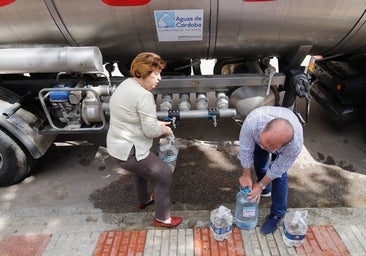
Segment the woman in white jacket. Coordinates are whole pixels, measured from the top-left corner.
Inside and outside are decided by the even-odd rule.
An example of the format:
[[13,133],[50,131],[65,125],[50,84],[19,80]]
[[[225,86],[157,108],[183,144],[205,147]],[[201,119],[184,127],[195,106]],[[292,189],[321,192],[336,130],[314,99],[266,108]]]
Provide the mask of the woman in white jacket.
[[[153,225],[159,227],[173,227],[177,226],[182,222],[182,218],[177,216],[171,216],[170,209],[171,200],[170,199],[173,174],[169,167],[155,154],[150,151],[153,143],[153,139],[163,135],[169,135],[174,134],[169,126],[170,122],[162,122],[157,119],[155,102],[153,94],[150,91],[156,87],[161,79],[160,73],[165,66],[165,63],[158,54],[148,52],[144,52],[137,55],[132,62],[130,70],[131,78],[128,78],[121,83],[113,94],[110,99],[110,126],[107,135],[107,149],[110,155],[118,161],[121,167],[135,174],[135,185],[139,203],[138,208],[142,209],[152,203],[155,203],[155,217],[153,221]],[[149,194],[147,190],[147,182],[150,181],[154,184],[154,194]]]

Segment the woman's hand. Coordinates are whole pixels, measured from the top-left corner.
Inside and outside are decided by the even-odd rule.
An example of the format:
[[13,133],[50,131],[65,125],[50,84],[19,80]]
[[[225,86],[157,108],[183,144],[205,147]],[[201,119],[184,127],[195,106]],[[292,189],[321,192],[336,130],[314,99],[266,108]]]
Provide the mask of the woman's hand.
[[168,136],[173,134],[173,132],[171,128],[168,126],[172,123],[170,122],[159,121],[159,123],[161,127],[162,133],[163,135],[167,135]]

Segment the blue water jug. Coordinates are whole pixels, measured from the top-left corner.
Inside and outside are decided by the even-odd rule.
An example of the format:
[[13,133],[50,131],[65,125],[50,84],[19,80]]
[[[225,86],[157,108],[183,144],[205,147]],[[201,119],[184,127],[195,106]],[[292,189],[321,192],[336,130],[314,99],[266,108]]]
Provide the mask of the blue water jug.
[[253,229],[256,227],[258,220],[259,212],[258,208],[258,204],[256,201],[252,202],[247,198],[247,194],[250,192],[249,187],[244,187],[246,188],[240,188],[240,189],[236,196],[235,218],[235,225],[241,229]]

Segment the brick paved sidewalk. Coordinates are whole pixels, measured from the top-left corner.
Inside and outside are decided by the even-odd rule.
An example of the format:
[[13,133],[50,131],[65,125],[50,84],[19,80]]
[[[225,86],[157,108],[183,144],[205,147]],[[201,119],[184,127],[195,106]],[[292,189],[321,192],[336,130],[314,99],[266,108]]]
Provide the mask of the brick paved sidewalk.
[[230,238],[221,242],[216,241],[211,235],[209,228],[186,229],[160,230],[149,230],[109,232],[103,232],[99,238],[97,245],[92,256],[121,255],[192,255],[198,256],[205,255],[230,255],[234,256],[257,255],[333,255],[346,256],[351,254],[345,246],[335,230],[330,224],[326,226],[310,226],[308,230],[304,244],[300,247],[287,247],[283,242],[280,232],[276,232],[272,235],[265,236],[259,233],[259,227],[255,230],[241,230],[234,228]]
[[222,242],[215,241],[210,234],[208,217],[210,213],[205,211],[180,212],[179,214],[184,217],[184,222],[176,229],[156,229],[151,224],[151,213],[104,214],[97,211],[76,208],[43,211],[39,209],[17,211],[0,211],[0,256],[64,256],[155,255],[159,256],[172,255],[266,255],[333,255],[366,256],[366,210],[361,208],[317,209],[310,209],[309,227],[303,246],[295,248],[285,246],[282,237],[282,228],[280,227],[274,234],[266,235],[261,234],[258,227],[254,230],[240,230],[235,227],[230,238]]
[[[332,225],[325,225],[321,226],[309,226],[304,244],[300,247],[287,247],[283,242],[281,235],[281,228],[273,234],[265,236],[259,233],[259,228],[252,230],[241,230],[235,227],[229,239],[219,242],[212,237],[209,228],[181,229],[140,230],[122,231],[105,231],[100,234],[92,254],[94,256],[142,255],[160,255],[164,256],[173,255],[193,255],[197,256],[206,255],[230,255],[234,256],[257,255],[326,255],[337,255],[341,256],[354,255],[366,255],[366,248],[363,241],[355,237],[351,240],[350,231],[353,236],[360,235],[365,239],[365,231],[364,227],[358,226],[349,227],[346,232],[340,232],[347,241],[345,245],[342,240],[340,236]],[[44,252],[50,240],[51,235],[16,235],[5,237],[0,243],[0,255],[13,256],[21,255],[26,256],[43,255]],[[348,245],[349,249],[346,246],[347,242],[351,242],[352,246]],[[63,253],[54,251],[59,255],[63,255]]]

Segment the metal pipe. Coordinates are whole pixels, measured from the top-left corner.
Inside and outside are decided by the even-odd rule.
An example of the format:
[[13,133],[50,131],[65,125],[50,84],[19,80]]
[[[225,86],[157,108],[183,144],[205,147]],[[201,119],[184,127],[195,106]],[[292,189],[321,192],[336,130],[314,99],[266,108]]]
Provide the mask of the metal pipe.
[[56,73],[60,72],[75,73],[79,72],[83,73],[88,72],[103,72],[103,63],[101,51],[96,47],[40,47],[38,48],[16,48],[0,49],[0,54],[1,58],[0,65],[0,73],[3,74],[32,73]]
[[[157,115],[158,119],[165,120],[163,119],[168,119],[172,116],[177,116],[179,120],[180,119],[188,119],[193,118],[191,119],[200,118],[206,118],[211,119],[212,117],[212,110],[192,110],[188,111],[174,111],[173,115],[172,112],[163,112],[161,111],[157,112]],[[218,109],[220,110],[215,109],[214,111],[218,113],[218,118],[222,118],[235,117],[237,114],[236,109],[228,108],[230,109]]]

